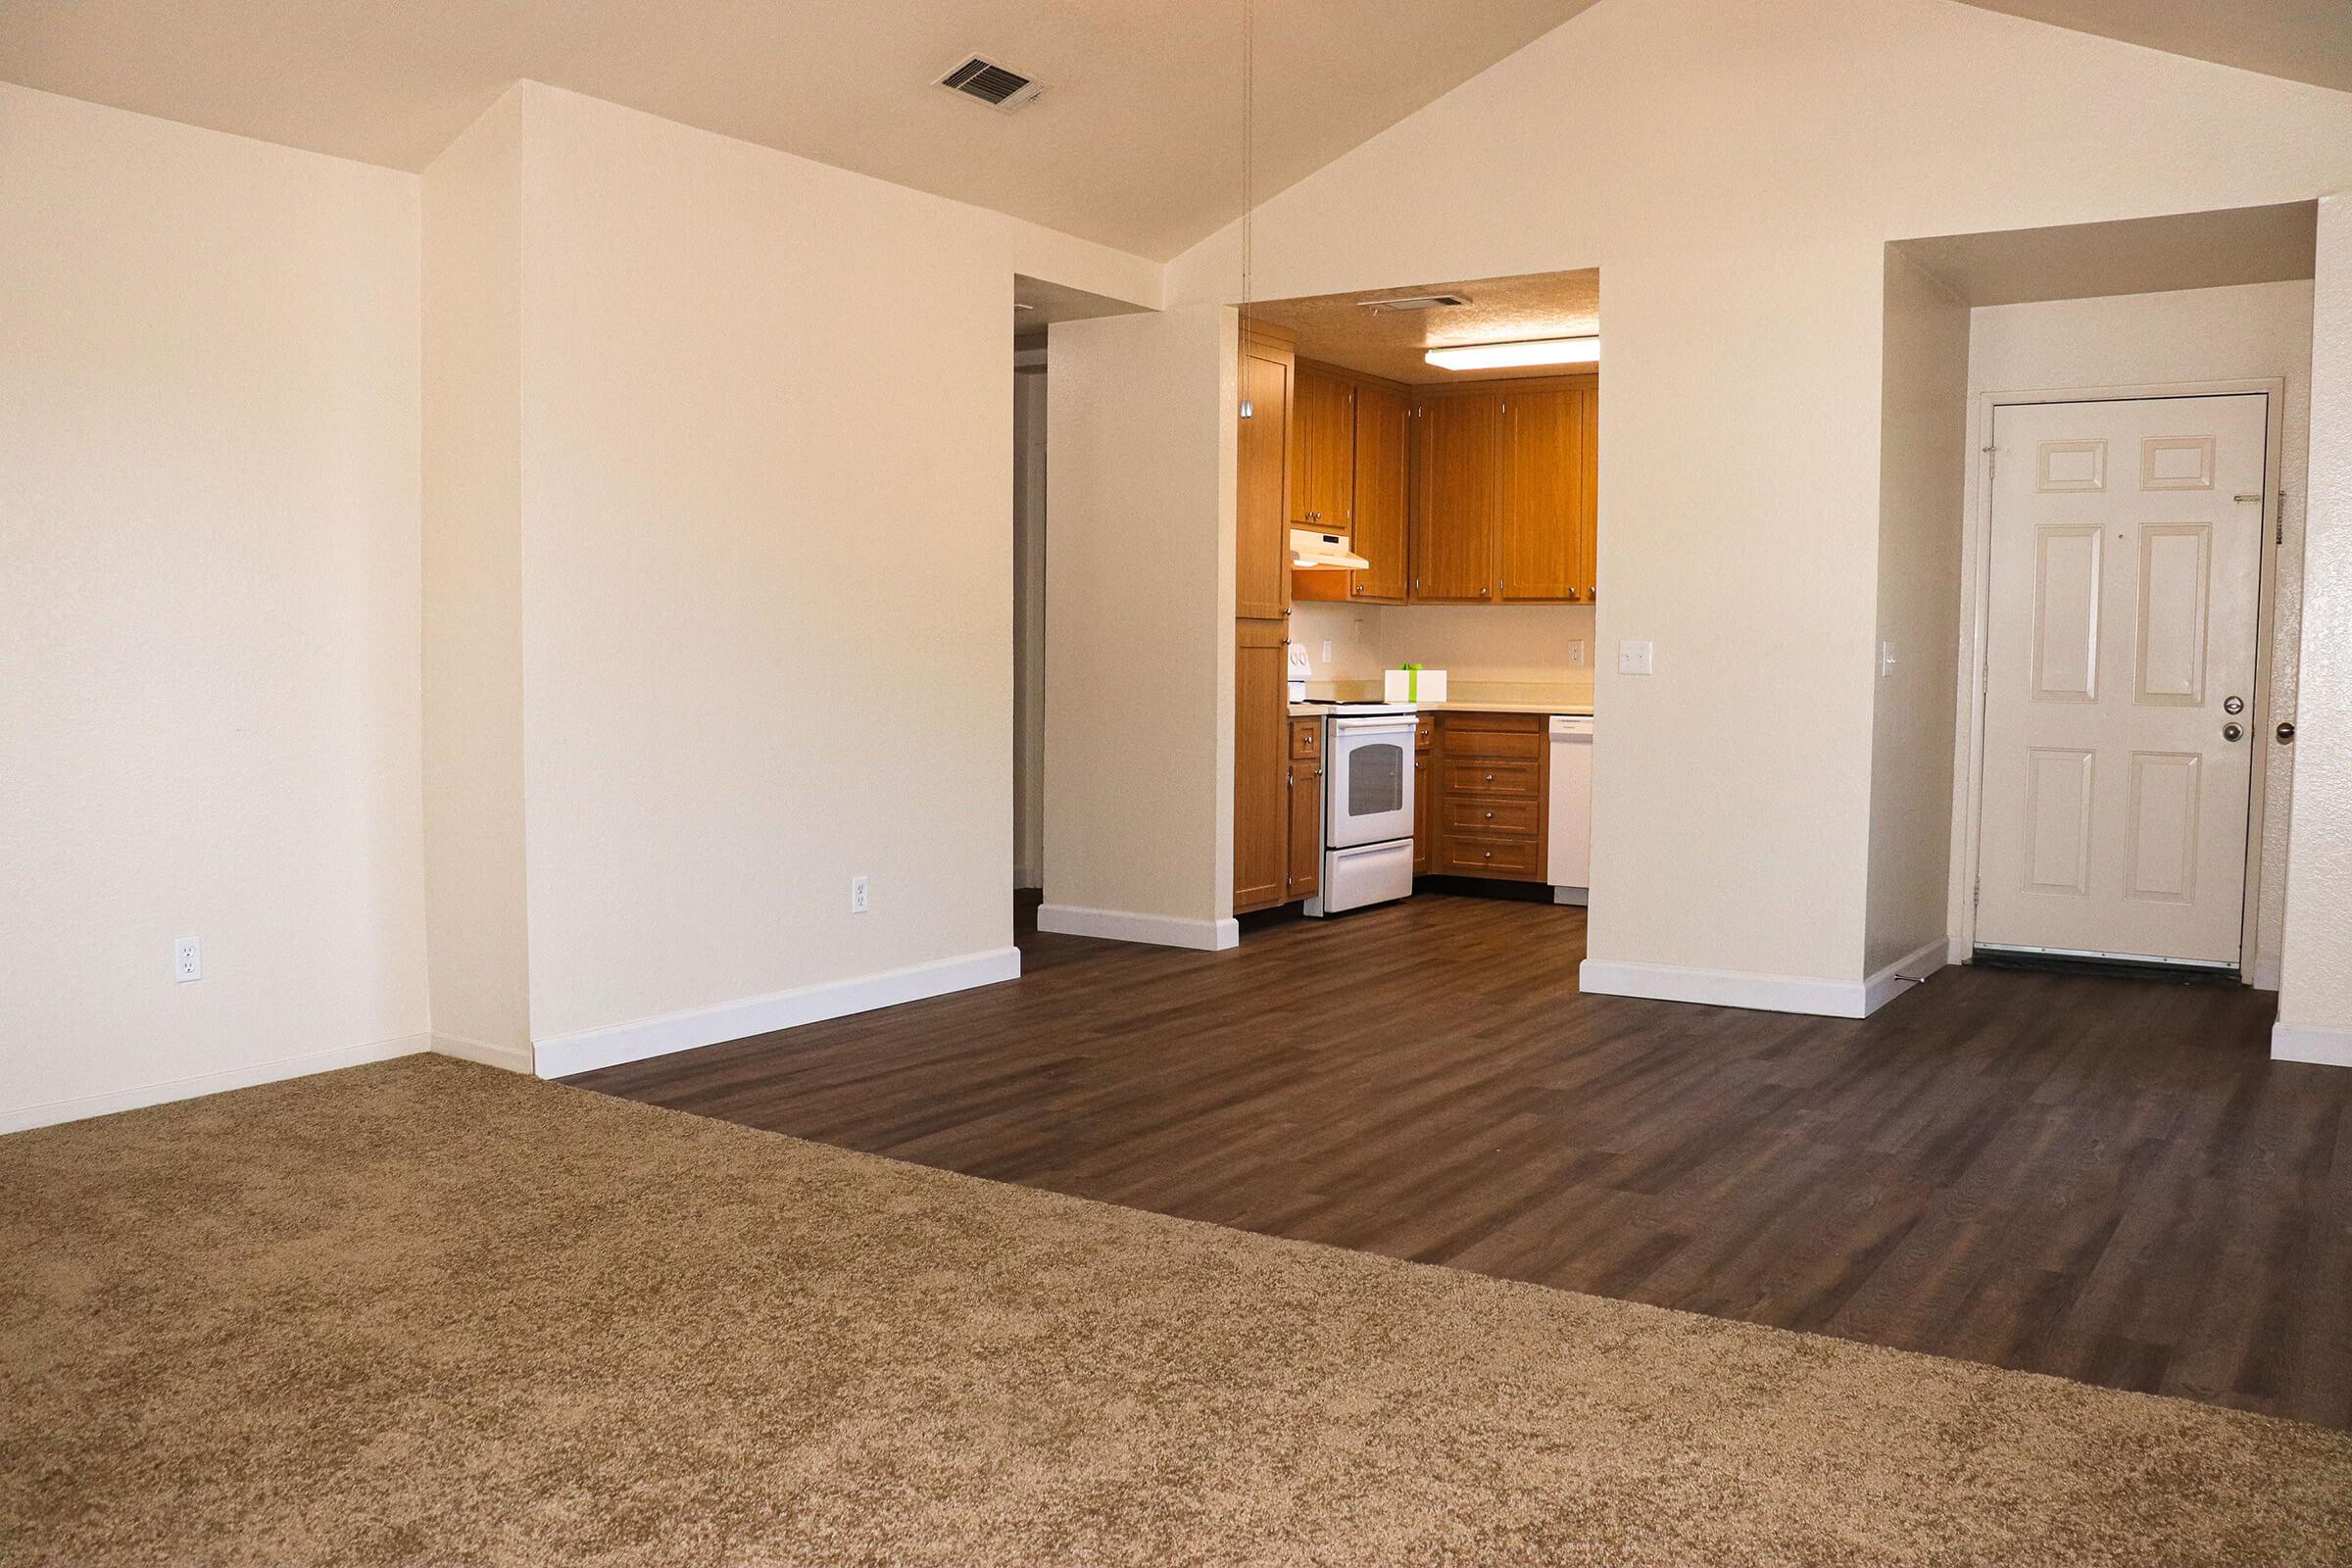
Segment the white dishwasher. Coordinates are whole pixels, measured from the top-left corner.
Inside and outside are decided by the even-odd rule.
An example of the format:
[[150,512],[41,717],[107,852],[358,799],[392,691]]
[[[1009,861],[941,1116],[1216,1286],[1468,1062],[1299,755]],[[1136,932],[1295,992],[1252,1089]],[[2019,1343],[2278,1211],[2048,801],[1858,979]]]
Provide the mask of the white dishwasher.
[[1593,719],[1588,715],[1555,714],[1549,720],[1549,782],[1546,828],[1548,846],[1545,875],[1557,903],[1583,905],[1588,902],[1591,849],[1591,806]]

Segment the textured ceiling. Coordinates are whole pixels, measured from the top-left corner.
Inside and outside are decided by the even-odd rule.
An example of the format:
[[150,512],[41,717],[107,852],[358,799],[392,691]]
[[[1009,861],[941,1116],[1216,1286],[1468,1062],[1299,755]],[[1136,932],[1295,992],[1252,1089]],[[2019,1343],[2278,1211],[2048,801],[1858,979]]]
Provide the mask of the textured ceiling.
[[[1428,347],[1584,335],[1599,331],[1599,271],[1587,270],[1478,280],[1423,283],[1346,294],[1265,302],[1251,306],[1251,317],[1295,331],[1300,357],[1411,384],[1521,377],[1553,373],[1548,369],[1511,368],[1484,371],[1451,371],[1429,366],[1423,356]],[[1443,293],[1460,295],[1469,302],[1463,307],[1409,313],[1377,313],[1363,309],[1363,300]]]
[[[0,0],[0,78],[181,122],[401,169],[419,170],[515,79],[530,78],[1024,218],[1145,256],[1163,260],[1238,216],[1242,206],[1243,1],[894,0],[884,5],[813,0]],[[1586,8],[1585,0],[1268,0],[1257,5],[1257,197],[1287,187]],[[1035,104],[1008,116],[929,85],[972,50],[984,53],[1045,84]]]

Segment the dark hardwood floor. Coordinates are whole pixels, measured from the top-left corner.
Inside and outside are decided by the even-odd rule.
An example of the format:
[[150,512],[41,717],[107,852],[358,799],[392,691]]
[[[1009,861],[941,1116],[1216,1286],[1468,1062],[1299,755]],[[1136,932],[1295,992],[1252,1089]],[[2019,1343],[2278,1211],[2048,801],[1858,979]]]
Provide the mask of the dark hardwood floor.
[[602,1091],[859,1150],[1220,1224],[1680,1308],[2352,1427],[2352,1072],[2268,1060],[2269,994],[2114,979],[1949,968],[1864,1022],[1837,1021],[1579,995],[1583,911],[1546,905],[1425,895],[1331,922],[1276,922],[1217,956],[1021,932],[1027,973],[1020,982],[597,1072],[572,1081]]

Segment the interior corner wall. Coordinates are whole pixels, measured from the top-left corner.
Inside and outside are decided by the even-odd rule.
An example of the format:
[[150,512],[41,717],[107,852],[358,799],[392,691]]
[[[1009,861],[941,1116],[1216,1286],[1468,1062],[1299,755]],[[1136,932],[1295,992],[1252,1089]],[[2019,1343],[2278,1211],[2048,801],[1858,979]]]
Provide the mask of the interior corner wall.
[[2321,201],[2313,318],[2309,486],[2303,567],[2302,642],[2295,722],[2295,806],[2288,840],[2283,952],[2275,1055],[2352,1066],[2352,192]]
[[[2272,707],[2281,716],[2294,712],[2298,697],[2311,417],[2313,285],[2308,280],[2278,282],[1977,308],[1972,311],[1967,451],[1975,455],[1989,439],[1981,428],[1983,394],[2079,388],[2137,387],[2274,378],[2284,382],[2278,485],[2285,492],[2271,630]],[[2272,989],[2278,981],[2298,751],[2272,745],[2266,774],[2254,983]],[[1963,931],[1969,890],[1967,822],[1955,821],[1949,930]],[[1955,799],[1965,801],[1973,736],[1973,713],[1956,713]],[[1963,667],[1975,668],[1973,588],[1961,589]],[[1966,516],[1981,518],[1983,463],[1966,465]],[[1965,568],[1969,583],[1979,568],[1972,560]]]
[[[418,764],[418,198],[416,177],[0,84],[0,1131],[99,1113],[421,1049],[427,1025]],[[203,978],[174,983],[174,939],[201,940]]]
[[[1884,246],[1890,240],[2299,201],[2352,185],[2352,96],[2114,42],[1946,0],[1601,0],[1587,11],[1260,206],[1252,223],[1253,293],[1267,299],[1598,267],[1605,348],[1599,441],[1599,602],[1591,953],[1776,1004],[1856,997],[1865,975],[1876,661]],[[1231,302],[1239,290],[1241,246],[1231,227],[1170,264],[1171,301]],[[1626,639],[1654,644],[1655,674],[1619,676],[1613,651]]]
[[1044,925],[1200,948],[1223,945],[1230,924],[1233,735],[1234,435],[1231,419],[1235,317],[1222,307],[1197,309],[1056,323],[1050,328],[1049,488],[1045,795],[1046,877]]
[[531,1065],[523,840],[519,358],[522,88],[508,92],[435,161],[421,175],[423,435],[422,611],[424,868],[433,1031],[443,1050],[525,1070]]
[[1873,717],[1868,908],[1864,969],[1875,976],[1896,966],[1939,966],[1947,956],[1948,875],[1953,791],[1949,745],[1954,729],[1958,673],[1960,585],[1968,416],[1969,310],[1948,290],[1890,245],[1886,252],[1879,531],[1877,557],[1878,637],[1894,662],[1879,669]]
[[[1012,974],[1012,297],[1014,270],[1036,235],[997,215],[549,87],[527,84],[523,112],[521,416],[523,710],[531,1028],[543,1072],[726,1038]],[[869,909],[852,913],[852,880],[867,878]]]

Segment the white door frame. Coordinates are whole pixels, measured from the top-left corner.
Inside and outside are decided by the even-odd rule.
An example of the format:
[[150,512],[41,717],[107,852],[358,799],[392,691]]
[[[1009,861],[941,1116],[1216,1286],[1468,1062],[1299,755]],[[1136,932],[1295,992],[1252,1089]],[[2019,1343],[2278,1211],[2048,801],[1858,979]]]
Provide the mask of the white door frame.
[[1995,412],[2003,406],[2256,394],[2266,398],[2261,558],[2256,624],[2257,654],[2248,730],[2252,750],[2239,964],[2241,979],[2250,985],[2255,978],[2268,766],[2272,746],[2273,636],[2282,509],[2279,490],[2285,384],[2282,377],[2125,386],[1984,392],[1979,396],[1977,428],[1980,433],[1978,503],[1963,519],[1963,622],[1972,627],[1964,719],[1957,861],[1959,917],[1949,957],[1956,962],[1967,960],[1976,946],[1982,829],[1984,754],[1990,603],[1989,548],[1994,491],[1991,473]]

